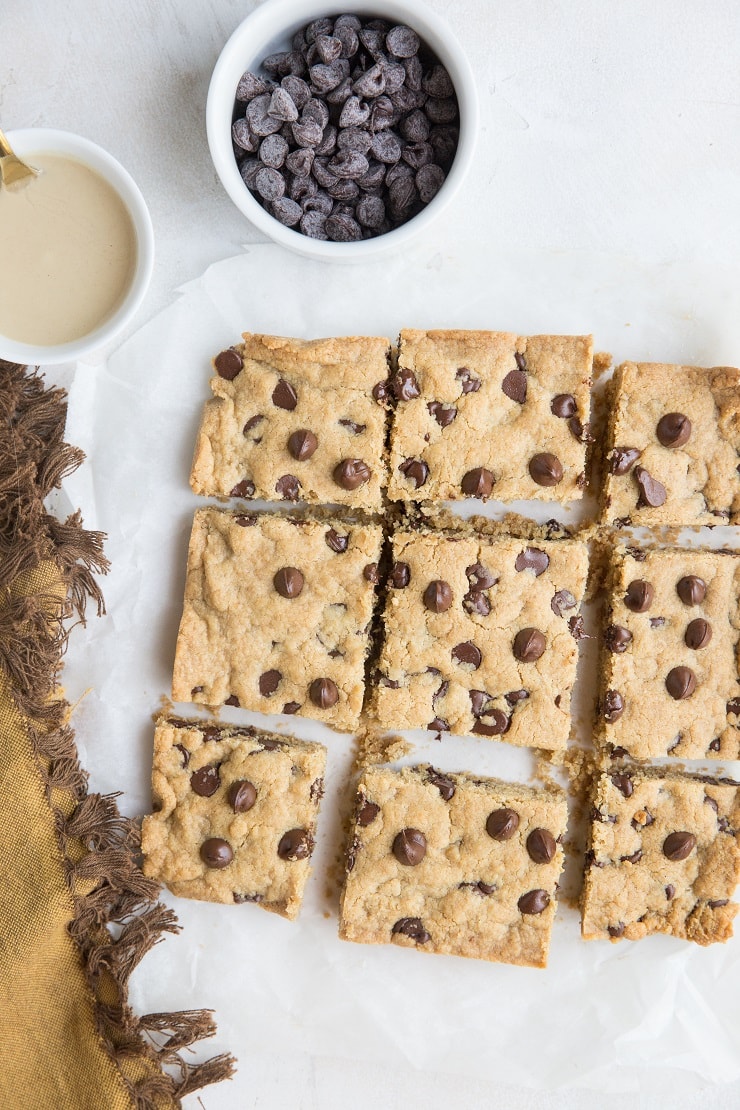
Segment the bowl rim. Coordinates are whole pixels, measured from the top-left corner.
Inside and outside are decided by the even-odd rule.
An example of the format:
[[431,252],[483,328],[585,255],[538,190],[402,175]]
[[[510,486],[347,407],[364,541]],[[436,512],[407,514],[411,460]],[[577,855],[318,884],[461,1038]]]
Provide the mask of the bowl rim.
[[[445,19],[417,0],[312,0],[266,0],[237,26],[225,44],[214,67],[209,86],[206,108],[206,128],[211,158],[222,185],[236,207],[265,235],[294,252],[329,261],[360,261],[380,252],[402,246],[425,230],[445,209],[458,191],[471,165],[479,128],[479,104],[477,87],[469,59]],[[236,85],[241,74],[263,56],[268,45],[321,15],[337,15],[346,13],[363,13],[407,23],[428,43],[449,71],[454,84],[460,110],[460,134],[453,164],[440,191],[422,211],[398,228],[379,236],[358,242],[342,243],[313,239],[282,224],[258,203],[242,180],[232,151],[231,121]]]
[[139,309],[149,286],[154,267],[154,231],[150,213],[141,191],[131,175],[115,157],[96,143],[74,132],[53,128],[34,127],[9,130],[6,137],[19,156],[32,158],[34,154],[66,155],[79,161],[101,175],[120,197],[131,217],[136,237],[136,263],[128,290],[117,309],[99,325],[85,335],[61,344],[43,345],[20,342],[0,333],[0,358],[20,364],[54,365],[74,361],[109,342],[121,332]]

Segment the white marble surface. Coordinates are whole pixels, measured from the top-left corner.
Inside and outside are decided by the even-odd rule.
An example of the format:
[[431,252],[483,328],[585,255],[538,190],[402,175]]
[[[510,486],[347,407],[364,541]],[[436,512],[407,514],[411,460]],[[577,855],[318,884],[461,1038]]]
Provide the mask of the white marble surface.
[[[504,320],[491,305],[492,326],[517,328],[517,316],[532,318],[532,297],[543,298],[543,328],[556,327],[537,271],[539,261],[557,283],[581,261],[594,280],[579,284],[578,300],[562,330],[586,323],[605,301],[619,301],[624,327],[619,356],[703,358],[736,362],[740,357],[740,143],[740,78],[736,62],[740,45],[740,11],[734,0],[598,3],[593,0],[432,0],[432,7],[450,18],[480,77],[482,116],[479,158],[459,201],[435,230],[433,246],[459,266],[469,245],[512,273]],[[258,238],[223,194],[211,166],[204,135],[204,100],[211,68],[223,41],[254,4],[211,0],[67,0],[5,0],[0,9],[3,70],[0,79],[0,123],[6,128],[45,125],[73,129],[103,144],[133,172],[151,206],[159,255],[152,289],[134,329],[171,301],[175,287]],[[650,1092],[626,1096],[586,1090],[534,1091],[499,1086],[483,1059],[479,1075],[455,1077],[325,1057],[282,1056],[277,1043],[274,1055],[251,1056],[242,1049],[237,1080],[200,1096],[208,1110],[237,1107],[320,1110],[387,1108],[507,1105],[514,1110],[590,1110],[596,1100],[606,1110],[624,1106],[686,1110],[705,1105],[728,1110],[740,1105],[740,1084],[690,1092],[673,1079],[660,1094],[660,1076],[651,1075]],[[652,349],[630,346],[630,315],[645,317],[645,273],[662,283],[689,266],[696,273],[695,293],[656,313]],[[352,272],[347,285],[359,297],[362,273]],[[285,282],[291,282],[291,257],[286,254]],[[630,289],[639,290],[640,306],[630,303]],[[97,769],[88,761],[94,789]]]

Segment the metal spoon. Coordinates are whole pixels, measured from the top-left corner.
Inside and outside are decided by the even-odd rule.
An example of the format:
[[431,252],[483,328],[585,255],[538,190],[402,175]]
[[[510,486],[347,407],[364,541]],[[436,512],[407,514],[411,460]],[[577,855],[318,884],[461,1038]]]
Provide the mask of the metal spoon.
[[0,129],[0,175],[3,185],[11,187],[30,177],[37,175],[39,171],[23,162],[20,158],[15,155],[4,133]]

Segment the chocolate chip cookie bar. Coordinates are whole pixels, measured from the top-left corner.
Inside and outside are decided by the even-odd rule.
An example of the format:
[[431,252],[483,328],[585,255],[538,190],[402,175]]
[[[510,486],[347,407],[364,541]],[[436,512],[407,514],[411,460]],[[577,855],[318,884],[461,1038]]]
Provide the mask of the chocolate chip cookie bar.
[[206,509],[196,512],[189,548],[184,608],[177,641],[172,692],[175,701],[192,701],[212,706],[226,703],[266,713],[288,713],[316,718],[338,729],[352,731],[358,721],[363,702],[364,675],[382,534],[379,526],[294,518],[269,514],[252,515]]
[[554,750],[565,748],[570,729],[570,695],[577,671],[578,639],[584,635],[579,610],[587,575],[587,545],[577,540],[530,540],[480,535],[471,529],[465,532],[398,530],[393,537],[393,562],[389,573],[383,624],[384,637],[371,709],[379,722],[387,728],[419,728],[500,738],[514,744]]
[[553,786],[541,790],[465,774],[444,774],[426,765],[396,771],[385,768],[367,769],[359,785],[346,865],[347,875],[341,902],[339,935],[342,939],[369,944],[392,943],[426,952],[443,953],[544,968],[556,906],[557,882],[564,862],[561,841],[568,820],[564,793]]
[[580,498],[584,489],[593,357],[591,336],[545,336],[523,337],[508,333],[480,331],[407,331],[401,331],[398,367],[389,380],[389,389],[396,401],[391,436],[389,498],[400,501],[434,501],[473,498],[569,500]]
[[726,941],[732,934],[732,922],[738,907],[730,901],[740,876],[740,790],[737,783],[655,769],[622,768],[600,776],[594,787],[591,830],[582,900],[582,935],[586,939],[636,940],[653,933],[666,933],[704,945]]
[[740,649],[740,553],[707,550],[618,548],[612,553],[602,646],[602,682],[597,739],[601,745],[641,760],[670,755],[685,758],[737,759],[740,752],[740,679],[737,668]]
[[338,504],[372,510],[381,509],[381,488],[385,486],[386,383],[391,342],[387,339],[366,337],[333,338],[309,341],[246,333],[242,343],[222,352],[214,359],[213,398],[207,402],[196,444],[190,480],[192,489],[200,495]]
[[145,874],[162,882],[177,896],[230,904],[252,902],[292,920],[298,915],[310,869],[318,808],[322,794],[326,754],[324,746],[250,728],[221,725],[212,722],[161,717],[155,731],[152,785],[155,812],[143,820],[142,832],[143,869]]
[[740,370],[731,367],[701,368],[675,365],[626,363],[617,369],[612,385],[613,397],[608,432],[602,518],[605,523],[655,526],[678,525],[715,525],[740,521],[740,476],[738,469],[740,446]]

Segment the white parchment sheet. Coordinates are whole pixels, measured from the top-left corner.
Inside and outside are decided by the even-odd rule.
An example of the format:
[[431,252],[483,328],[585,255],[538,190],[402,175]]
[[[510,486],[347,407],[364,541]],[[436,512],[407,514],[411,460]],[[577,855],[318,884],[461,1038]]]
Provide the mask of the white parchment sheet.
[[[93,790],[122,790],[121,807],[128,814],[144,814],[150,805],[152,717],[168,692],[184,583],[187,541],[193,512],[199,503],[186,482],[196,429],[208,389],[211,356],[249,330],[307,337],[361,333],[396,336],[401,327],[465,327],[563,333],[594,332],[597,348],[627,359],[734,365],[740,357],[740,288],[737,271],[687,261],[647,268],[636,259],[580,253],[517,252],[485,254],[471,241],[445,256],[428,245],[363,267],[326,267],[263,244],[215,265],[180,292],[175,302],[99,366],[80,365],[63,380],[70,390],[68,438],[86,450],[90,462],[68,481],[59,509],[81,506],[87,526],[107,531],[112,570],[104,587],[109,615],[74,633],[64,678],[70,700],[79,702],[74,719],[83,763],[91,770]],[[252,905],[229,907],[171,898],[184,932],[154,948],[133,977],[132,1002],[142,1012],[208,1005],[215,1009],[219,1036],[202,1051],[313,1053],[476,1075],[532,1087],[578,1086],[611,1091],[678,1090],[740,1078],[740,937],[707,950],[664,937],[617,945],[581,942],[577,912],[561,905],[554,930],[549,968],[541,971],[338,941],[335,896],[326,876],[340,846],[339,812],[351,750],[350,739],[306,720],[224,710],[223,719],[260,724],[326,743],[331,753],[314,872],[299,922],[289,923]],[[425,736],[413,754],[444,769],[465,769],[527,779],[532,757],[492,740]]]

